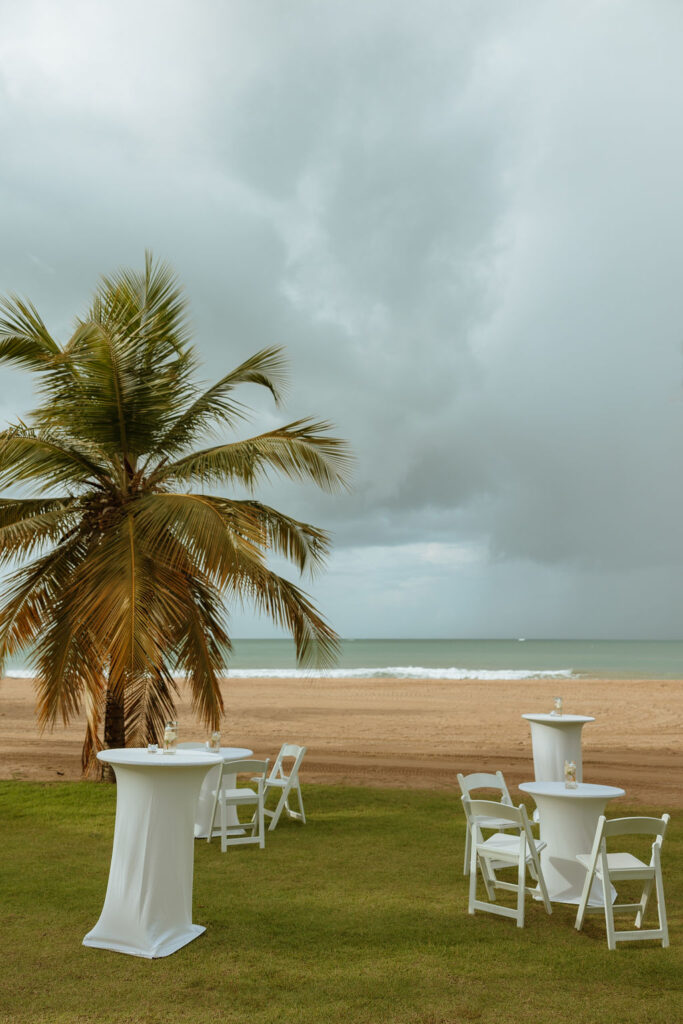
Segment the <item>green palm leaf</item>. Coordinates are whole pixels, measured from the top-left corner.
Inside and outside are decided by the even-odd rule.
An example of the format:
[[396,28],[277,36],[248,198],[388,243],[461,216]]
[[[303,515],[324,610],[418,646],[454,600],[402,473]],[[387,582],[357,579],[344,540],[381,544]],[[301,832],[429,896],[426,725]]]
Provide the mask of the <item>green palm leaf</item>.
[[173,456],[185,448],[210,427],[217,423],[232,425],[246,417],[246,408],[240,403],[236,403],[228,397],[237,385],[244,383],[260,384],[270,390],[276,403],[281,401],[284,378],[284,362],[280,348],[269,348],[257,353],[215,384],[196,397],[189,407],[176,419],[167,433],[158,443],[157,451],[166,457]]
[[59,498],[50,500],[34,499],[21,500],[7,499],[0,499],[0,565],[18,556],[25,558],[33,555],[35,551],[59,541],[78,521],[78,499]]
[[253,488],[259,482],[268,479],[269,471],[275,471],[295,481],[312,481],[325,490],[333,493],[348,486],[347,479],[351,465],[351,456],[346,442],[328,435],[330,423],[300,420],[283,427],[239,442],[215,446],[186,456],[158,470],[154,478],[167,484],[173,481],[193,482],[207,484],[228,484],[241,483]]
[[107,480],[106,468],[92,458],[85,446],[80,447],[66,440],[56,431],[35,431],[21,424],[0,433],[0,485],[41,479],[48,487],[60,487],[64,485],[83,486],[92,486]]
[[0,361],[10,362],[29,369],[42,369],[60,354],[60,348],[51,336],[36,309],[31,303],[16,296],[11,296],[5,299],[0,299]]

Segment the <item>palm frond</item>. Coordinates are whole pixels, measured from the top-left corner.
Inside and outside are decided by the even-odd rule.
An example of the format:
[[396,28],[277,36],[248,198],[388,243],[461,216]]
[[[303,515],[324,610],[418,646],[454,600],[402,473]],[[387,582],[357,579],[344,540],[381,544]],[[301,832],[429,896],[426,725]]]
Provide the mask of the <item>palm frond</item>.
[[53,544],[61,540],[78,520],[78,500],[74,498],[61,498],[52,500],[32,499],[0,499],[0,565],[17,557],[28,558],[48,544]]
[[219,684],[219,675],[226,670],[226,656],[232,648],[229,638],[222,624],[220,611],[221,603],[220,593],[197,577],[187,582],[191,592],[191,599],[188,603],[189,616],[177,648],[177,670],[186,676],[192,697],[193,710],[210,730],[219,729],[224,706]]
[[184,564],[190,563],[193,572],[199,571],[220,586],[247,560],[259,561],[263,558],[260,546],[266,538],[261,525],[254,513],[237,507],[237,502],[227,508],[202,495],[186,494],[156,493],[140,500],[136,514],[136,526],[148,550],[153,551],[156,557],[172,565],[173,557],[180,557]]
[[104,697],[106,690],[106,680],[102,677],[98,691],[85,690],[84,699],[86,722],[86,731],[81,756],[81,763],[82,771],[85,776],[101,776],[101,765],[96,759],[97,753],[105,747],[99,736],[101,726]]
[[243,603],[250,603],[259,611],[268,615],[273,622],[290,632],[295,642],[297,663],[305,667],[328,668],[335,663],[339,652],[339,637],[318,613],[307,594],[286,579],[264,567],[260,571],[234,578],[230,582],[230,592]]
[[61,349],[49,333],[37,310],[31,303],[16,296],[10,296],[5,299],[0,299],[0,360],[31,369],[43,369],[61,354]]
[[85,555],[85,547],[81,538],[74,537],[52,551],[17,570],[5,581],[6,595],[4,603],[0,607],[0,677],[6,659],[33,647],[53,615],[63,591],[76,572]]
[[0,531],[19,523],[26,522],[53,512],[68,511],[73,510],[74,498],[66,497],[30,499],[16,498],[0,498]]
[[221,512],[234,529],[241,529],[240,524],[245,520],[250,523],[258,523],[260,532],[259,542],[263,547],[283,556],[295,564],[299,572],[313,575],[322,568],[330,549],[330,538],[327,532],[311,525],[294,519],[258,501],[236,501],[232,499],[215,496],[208,496],[204,499]]
[[102,323],[116,324],[122,335],[137,343],[141,340],[144,345],[138,351],[145,351],[149,362],[147,366],[150,370],[155,362],[183,352],[191,338],[187,299],[177,277],[169,265],[161,261],[155,262],[149,250],[145,255],[145,269],[142,274],[123,267],[112,276],[102,275],[93,307]]
[[143,745],[152,742],[160,743],[166,722],[175,718],[175,700],[179,694],[178,688],[171,674],[164,665],[158,665],[143,673],[139,673],[130,680],[126,692],[125,709],[125,732],[127,743],[132,746]]
[[42,729],[53,726],[59,715],[65,725],[80,712],[84,692],[99,693],[104,673],[103,658],[97,640],[82,625],[78,603],[73,600],[73,596],[65,593],[37,640],[32,658],[37,670],[35,685],[38,696],[39,720]]
[[237,385],[244,383],[260,384],[270,390],[276,403],[280,403],[285,382],[285,362],[280,348],[272,347],[260,351],[195,398],[191,405],[177,417],[166,434],[158,443],[156,452],[170,458],[184,449],[211,426],[218,422],[225,425],[233,426],[237,420],[246,418],[247,412],[246,407],[228,398]]
[[326,433],[332,426],[328,423],[303,419],[277,429],[236,443],[215,446],[193,453],[160,468],[151,478],[167,483],[174,481],[209,483],[240,483],[252,488],[260,480],[267,479],[269,471],[274,470],[293,480],[310,480],[323,489],[332,493],[348,488],[348,479],[353,460],[347,443]]
[[14,485],[23,481],[40,479],[48,487],[99,483],[109,478],[106,467],[91,458],[88,452],[61,438],[56,431],[42,430],[33,430],[21,424],[0,433],[0,484]]

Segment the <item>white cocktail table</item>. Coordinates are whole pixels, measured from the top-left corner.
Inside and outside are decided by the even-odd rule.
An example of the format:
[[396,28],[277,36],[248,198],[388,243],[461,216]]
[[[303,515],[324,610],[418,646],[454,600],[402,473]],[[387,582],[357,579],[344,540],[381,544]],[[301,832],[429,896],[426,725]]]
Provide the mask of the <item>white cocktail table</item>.
[[[566,788],[564,782],[531,782],[520,784],[519,789],[533,797],[539,813],[540,837],[547,845],[540,853],[541,865],[551,901],[576,904],[580,902],[585,876],[585,869],[576,859],[577,853],[591,853],[599,817],[603,813],[608,800],[625,795],[625,791],[618,787],[579,783],[575,789]],[[594,881],[589,900],[589,906],[603,906],[602,886]]]
[[575,762],[577,783],[582,781],[582,764],[581,733],[584,723],[595,721],[594,717],[577,715],[525,714],[521,716],[530,723],[533,754],[535,781],[564,781],[564,761]]
[[[194,834],[195,838],[208,838],[214,799],[214,794],[220,778],[220,766],[212,769],[206,775],[200,791],[195,815]],[[215,752],[224,763],[245,759],[253,756],[253,750],[246,748],[222,747]],[[235,828],[239,827],[236,807],[230,805],[227,809],[227,825]],[[235,788],[236,784],[235,774],[229,774],[224,770],[223,776],[227,788]]]
[[193,860],[194,854],[193,829],[196,803],[207,770],[221,763],[220,753],[182,750],[170,756],[161,752],[150,754],[144,748],[108,749],[98,753],[98,759],[113,766],[117,782],[117,804],[111,864],[105,902],[97,925],[84,937],[83,944],[147,958],[168,956],[201,934],[206,928],[192,923]]

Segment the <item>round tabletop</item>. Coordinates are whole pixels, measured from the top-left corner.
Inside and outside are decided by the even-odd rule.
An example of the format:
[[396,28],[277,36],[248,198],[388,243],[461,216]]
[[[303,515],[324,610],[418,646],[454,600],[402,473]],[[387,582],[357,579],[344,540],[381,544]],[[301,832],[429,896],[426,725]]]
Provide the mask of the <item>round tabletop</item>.
[[566,714],[556,715],[549,713],[532,714],[523,714],[521,717],[529,721],[558,725],[567,724],[583,723],[595,721],[595,718],[591,716],[573,715]]
[[183,767],[200,766],[208,768],[214,765],[220,765],[224,759],[219,751],[184,749],[177,750],[175,754],[165,754],[160,750],[153,753],[148,752],[147,748],[116,748],[99,751],[97,755],[97,759],[113,765],[155,767]]
[[624,790],[617,787],[579,782],[575,788],[567,788],[563,781],[546,781],[544,782],[528,782],[522,783],[518,786],[519,790],[534,796],[548,796],[575,799],[608,799],[626,795]]
[[220,754],[224,762],[249,758],[254,754],[253,750],[248,748],[228,747],[222,747],[214,753]]

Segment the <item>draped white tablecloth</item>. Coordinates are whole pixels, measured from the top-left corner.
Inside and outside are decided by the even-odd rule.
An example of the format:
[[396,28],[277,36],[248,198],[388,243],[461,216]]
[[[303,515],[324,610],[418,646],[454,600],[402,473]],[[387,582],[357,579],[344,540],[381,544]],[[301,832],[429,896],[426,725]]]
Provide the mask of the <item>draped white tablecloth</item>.
[[[542,869],[551,902],[579,904],[585,878],[585,868],[576,859],[577,853],[589,854],[592,849],[599,817],[603,813],[608,800],[625,795],[624,789],[610,786],[581,783],[574,789],[566,788],[564,782],[532,782],[520,784],[519,789],[534,798],[539,814],[540,838],[548,844],[540,855]],[[602,885],[594,880],[588,906],[603,906]]]
[[206,928],[192,923],[192,899],[194,844],[193,838],[195,813],[200,789],[207,772],[223,760],[218,752],[183,750],[170,754],[150,754],[144,749],[127,748],[102,751],[97,756],[101,760],[112,765],[117,778],[117,804],[111,864],[105,902],[97,925],[84,937],[83,944],[147,958],[168,956],[201,934]]
[[521,716],[530,723],[534,766],[535,781],[564,781],[564,761],[576,763],[576,782],[582,782],[582,728],[585,723],[594,721],[594,717],[575,715],[525,714]]

